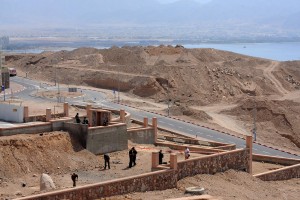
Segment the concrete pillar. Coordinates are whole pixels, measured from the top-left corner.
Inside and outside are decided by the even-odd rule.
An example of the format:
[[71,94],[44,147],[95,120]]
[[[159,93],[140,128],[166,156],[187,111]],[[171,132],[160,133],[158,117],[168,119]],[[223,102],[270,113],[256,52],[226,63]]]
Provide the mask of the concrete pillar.
[[86,105],[86,112],[87,118],[89,122],[90,125],[92,121],[92,110],[91,112],[92,106],[90,105]]
[[177,170],[177,154],[173,153],[171,153],[170,156],[170,168],[176,170]]
[[157,118],[152,118],[152,124],[154,131],[154,143],[158,142],[157,141]]
[[52,109],[48,108],[46,110],[46,122],[49,122],[51,119],[51,110]]
[[249,156],[249,172],[252,176],[252,153],[253,141],[252,136],[246,136],[246,148],[250,150],[249,153],[250,151]]
[[65,117],[69,117],[69,105],[66,101],[64,104],[64,115]]
[[123,123],[125,123],[125,110],[120,110],[120,121]]
[[143,126],[144,128],[148,127],[148,118],[146,117],[145,116]]
[[152,152],[152,168],[156,168],[159,164],[159,152]]
[[24,118],[30,117],[29,116],[29,110],[28,106],[24,106]]

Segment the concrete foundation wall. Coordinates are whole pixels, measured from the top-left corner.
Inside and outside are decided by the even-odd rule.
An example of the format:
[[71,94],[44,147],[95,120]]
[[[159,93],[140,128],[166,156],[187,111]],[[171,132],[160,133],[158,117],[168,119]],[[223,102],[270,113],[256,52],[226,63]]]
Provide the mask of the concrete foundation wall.
[[290,166],[275,170],[264,173],[258,174],[253,176],[260,179],[264,181],[272,181],[287,180],[293,178],[300,178],[300,164],[295,165],[291,166]]
[[249,171],[249,154],[250,150],[248,149],[242,149],[240,150],[235,150],[228,152],[205,156],[203,157],[190,159],[183,161],[178,162],[178,180],[183,178],[186,177],[193,176],[199,174],[214,174],[218,172],[223,172],[229,169],[234,169],[238,170]]
[[7,128],[0,128],[0,136],[7,136],[19,134],[31,134],[47,132],[51,132],[52,130],[52,124],[50,123],[43,123],[45,124],[40,124],[27,126],[23,126]]
[[90,151],[95,154],[102,154],[110,152],[123,150],[128,149],[128,144],[127,129],[126,124],[116,124],[118,125],[113,125],[102,127],[92,127],[88,129],[87,140],[86,149]]
[[129,141],[130,140],[135,143],[140,144],[154,144],[155,142],[155,140],[154,129],[151,127],[147,128],[138,128],[128,129],[127,132]]
[[19,123],[23,123],[24,112],[24,108],[23,106],[19,106],[11,104],[0,104],[0,119],[1,121],[14,122]]
[[[68,131],[71,135],[78,139],[81,145],[85,148],[87,147],[86,143],[88,131],[88,125],[77,123],[69,122],[65,122],[63,128],[64,131]],[[72,119],[71,121],[73,121]]]
[[257,154],[253,154],[252,159],[253,157],[253,161],[265,162],[270,163],[276,164],[287,165],[289,166],[290,165],[300,164],[300,160],[298,159],[293,159],[281,157],[269,156]]
[[174,188],[177,186],[177,182],[176,177],[174,170],[163,170],[161,171],[148,173],[141,175],[134,176],[100,183],[94,184],[68,189],[52,192],[21,198],[18,200],[51,200],[55,199],[84,200],[96,199],[106,197],[136,192],[142,192],[158,190],[164,190]]

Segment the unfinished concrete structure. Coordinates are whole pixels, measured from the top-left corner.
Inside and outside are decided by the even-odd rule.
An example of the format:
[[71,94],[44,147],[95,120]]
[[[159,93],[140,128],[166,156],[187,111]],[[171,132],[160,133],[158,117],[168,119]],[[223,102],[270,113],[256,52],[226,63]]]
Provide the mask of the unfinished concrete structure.
[[[22,133],[33,133],[50,132],[56,130],[64,130],[79,139],[82,145],[91,152],[98,154],[126,149],[128,148],[128,140],[143,144],[154,144],[162,146],[167,146],[173,149],[183,150],[187,146],[190,148],[191,152],[199,154],[199,156],[186,160],[179,161],[176,153],[171,153],[169,163],[160,165],[158,161],[158,152],[153,152],[152,157],[152,172],[130,177],[83,186],[79,187],[26,197],[20,199],[43,199],[47,198],[60,199],[91,199],[124,194],[132,192],[143,192],[153,190],[162,190],[176,187],[178,180],[189,176],[193,176],[197,174],[214,174],[218,172],[223,172],[229,169],[241,170],[252,174],[252,159],[281,163],[289,165],[285,168],[262,174],[254,175],[263,180],[269,180],[284,179],[300,177],[300,161],[293,159],[268,158],[260,155],[252,155],[252,136],[247,136],[245,140],[246,148],[242,149],[236,149],[235,145],[201,140],[197,138],[188,137],[175,132],[170,132],[170,135],[163,135],[158,137],[157,118],[152,119],[152,124],[148,124],[148,119],[144,118],[143,122],[135,121],[141,125],[141,127],[127,128],[127,124],[130,123],[130,114],[122,110],[118,111],[114,110],[105,110],[94,108],[90,106],[86,107],[87,116],[92,123],[89,125],[75,123],[75,120],[69,116],[68,104],[64,103],[64,112],[55,115],[51,113],[51,109],[46,109],[46,114],[38,116],[29,116],[29,108],[24,106],[23,120],[26,122],[39,121],[39,123],[32,125],[23,124],[18,127],[6,128],[0,128],[0,136],[12,135]],[[108,124],[103,124],[104,119],[108,119]],[[113,112],[120,117],[112,117]]]

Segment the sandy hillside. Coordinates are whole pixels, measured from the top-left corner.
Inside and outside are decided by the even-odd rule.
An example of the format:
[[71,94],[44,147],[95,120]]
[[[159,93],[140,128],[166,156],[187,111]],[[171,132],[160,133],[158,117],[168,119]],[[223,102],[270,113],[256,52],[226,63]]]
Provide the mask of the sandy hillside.
[[145,47],[114,47],[107,49],[80,48],[73,51],[47,52],[39,54],[14,55],[6,56],[6,63],[10,66],[15,66],[18,70],[19,75],[23,76],[27,73],[28,77],[54,83],[56,78],[61,83],[88,86],[105,89],[114,90],[120,89],[128,98],[124,96],[121,100],[130,105],[166,114],[166,101],[171,99],[171,115],[194,121],[202,125],[212,126],[234,134],[241,135],[251,134],[253,127],[253,116],[256,115],[257,137],[258,141],[299,154],[300,140],[299,114],[300,108],[300,61],[279,62],[246,56],[234,53],[212,49],[186,49],[180,46],[173,47],[169,46]]
[[[46,133],[42,135],[22,135],[3,137],[0,138],[0,144],[1,148],[0,155],[0,199],[10,199],[22,196],[39,193],[39,185],[41,173],[47,173],[52,178],[57,189],[72,188],[72,182],[70,178],[70,174],[75,172],[79,175],[78,186],[100,182],[118,178],[140,174],[151,171],[151,152],[155,151],[162,150],[164,154],[164,161],[169,161],[170,148],[151,145],[134,144],[129,142],[129,149],[134,145],[138,152],[137,159],[137,165],[132,168],[128,168],[128,150],[121,151],[110,153],[111,161],[111,169],[104,170],[104,161],[102,155],[96,156],[84,149],[65,132],[60,132]],[[200,175],[180,180],[177,187],[169,190],[129,194],[108,198],[106,199],[161,199],[188,196],[184,192],[186,187],[197,186],[205,187],[207,194],[225,199],[279,199],[283,199],[296,200],[299,195],[299,179],[285,181],[271,182],[264,182],[258,179],[252,177],[247,173],[231,171],[211,175]],[[274,164],[260,163],[254,162],[253,167],[254,174],[282,167]],[[184,160],[183,152],[171,150],[172,152],[178,153],[178,160]],[[192,152],[191,157],[200,156]]]

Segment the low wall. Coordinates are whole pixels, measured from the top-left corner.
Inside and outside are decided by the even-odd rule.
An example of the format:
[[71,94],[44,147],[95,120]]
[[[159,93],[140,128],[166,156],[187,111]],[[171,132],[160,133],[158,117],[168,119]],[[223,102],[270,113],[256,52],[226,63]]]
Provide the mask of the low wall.
[[298,159],[293,159],[281,157],[268,156],[264,155],[257,154],[253,154],[252,158],[254,162],[255,161],[264,162],[276,164],[286,165],[290,166],[291,165],[300,164],[300,160]]
[[31,134],[47,132],[51,132],[52,130],[52,124],[49,122],[46,123],[33,125],[24,125],[16,127],[2,128],[0,128],[0,136],[7,136],[19,134]]
[[155,143],[155,139],[154,130],[152,127],[148,127],[146,128],[133,128],[127,129],[128,139],[135,143],[140,144],[153,144]]
[[[198,153],[207,154],[213,154],[222,152],[226,152],[225,150],[217,149],[213,148],[205,147],[188,146],[190,151],[193,152],[193,151]],[[163,146],[171,148],[171,149],[184,151],[186,146],[178,144],[174,144],[161,142],[156,142],[156,145],[161,146]]]
[[178,162],[178,180],[189,176],[193,176],[199,174],[214,174],[218,172],[223,172],[229,169],[242,170],[249,172],[249,157],[250,149],[238,149],[240,150],[235,150],[228,152],[219,153],[219,154],[210,155],[198,158],[194,158]]
[[88,130],[86,148],[88,150],[95,154],[102,154],[110,152],[123,150],[128,149],[127,127],[125,123],[121,123],[116,125],[111,125],[103,127],[102,126],[96,127],[89,127]]
[[24,112],[24,108],[23,106],[19,106],[11,104],[0,104],[0,120],[10,122],[23,123]]
[[298,165],[294,165],[286,167],[271,171],[259,174],[254,175],[254,177],[258,178],[264,181],[270,181],[287,180],[293,178],[300,178],[300,164],[296,164]]
[[[208,141],[202,140],[185,135],[185,134],[173,131],[159,127],[157,129],[163,131],[171,133],[175,136],[165,136],[165,138],[166,140],[174,138],[181,139],[187,144],[196,144],[213,147],[216,149],[227,150],[232,150],[236,149],[236,145],[234,144],[223,143],[212,141]],[[133,120],[134,122],[139,124],[143,124],[143,123],[137,120]]]
[[174,188],[177,186],[177,181],[175,171],[169,169],[167,170],[157,171],[135,176],[123,178],[105,182],[83,186],[81,186],[74,188],[51,192],[20,198],[17,200],[42,200],[63,199],[78,200],[76,199],[87,200],[94,199],[112,196],[119,195],[136,192],[143,192],[157,190],[164,190]]

